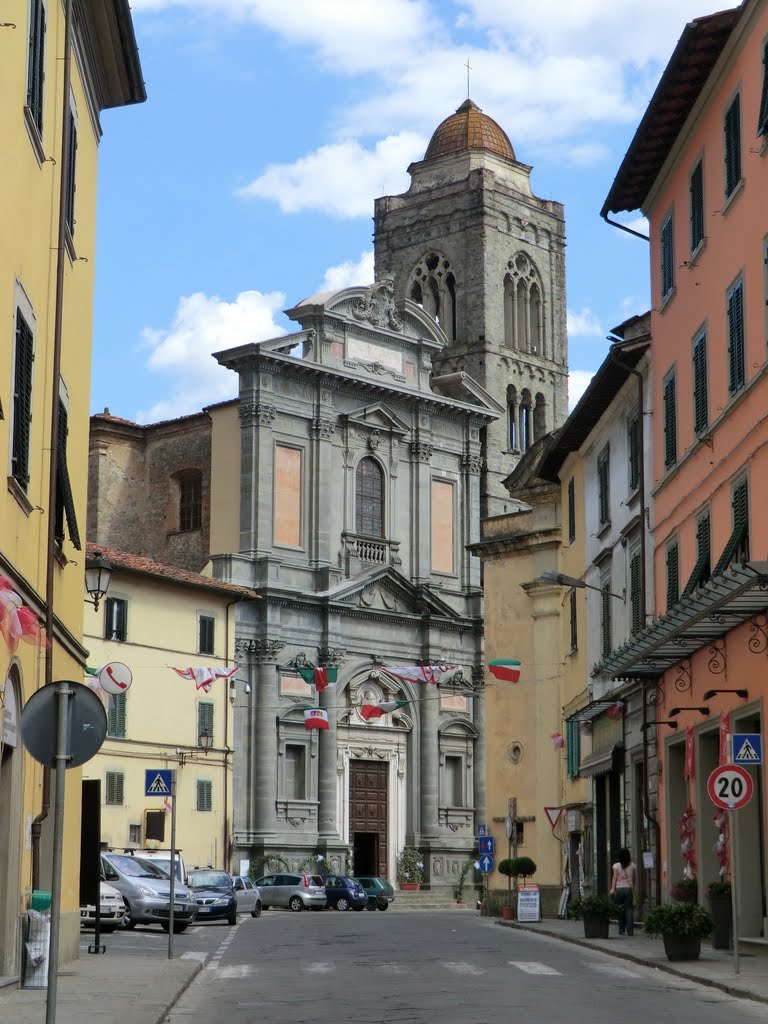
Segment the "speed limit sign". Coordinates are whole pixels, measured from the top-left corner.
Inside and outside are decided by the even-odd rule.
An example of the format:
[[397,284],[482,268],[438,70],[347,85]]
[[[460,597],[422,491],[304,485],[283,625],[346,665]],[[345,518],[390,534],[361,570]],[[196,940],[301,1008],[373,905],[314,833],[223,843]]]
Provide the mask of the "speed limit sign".
[[733,810],[738,809],[746,805],[752,797],[754,787],[752,779],[747,770],[740,765],[730,764],[724,764],[715,769],[708,778],[707,787],[709,795],[714,804],[723,809]]

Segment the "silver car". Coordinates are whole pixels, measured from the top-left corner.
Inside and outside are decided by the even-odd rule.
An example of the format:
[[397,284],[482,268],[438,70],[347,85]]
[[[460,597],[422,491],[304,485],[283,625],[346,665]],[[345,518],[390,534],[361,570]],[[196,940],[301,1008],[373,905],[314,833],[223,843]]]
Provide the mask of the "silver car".
[[[165,931],[169,931],[170,903],[170,877],[151,861],[138,856],[108,852],[101,855],[102,878],[121,892],[126,905],[124,926],[130,929],[139,924],[160,924]],[[174,932],[182,933],[197,917],[198,909],[196,898],[184,884],[176,881],[174,895]]]
[[259,889],[250,878],[243,876],[233,876],[232,881],[237,903],[237,913],[249,912],[252,917],[258,918],[263,908],[262,897]]
[[295,912],[308,908],[321,911],[326,905],[326,888],[320,875],[281,872],[262,877],[255,882],[261,893],[262,909],[267,910],[270,906],[287,908]]

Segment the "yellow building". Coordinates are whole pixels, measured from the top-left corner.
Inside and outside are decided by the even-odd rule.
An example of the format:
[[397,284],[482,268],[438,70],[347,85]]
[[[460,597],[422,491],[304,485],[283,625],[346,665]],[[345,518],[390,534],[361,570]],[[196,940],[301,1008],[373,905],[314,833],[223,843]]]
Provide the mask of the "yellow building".
[[[101,751],[83,767],[83,778],[101,780],[101,840],[110,847],[140,849],[170,848],[170,817],[162,796],[145,796],[145,772],[157,769],[176,769],[177,791],[177,843],[187,867],[201,865],[229,869],[232,808],[232,758],[234,708],[244,703],[243,684],[234,676],[203,681],[216,673],[234,670],[235,604],[253,597],[249,591],[199,574],[112,549],[100,549],[112,568],[108,594],[98,609],[90,608],[86,614],[85,637],[91,668],[100,669],[116,663],[129,667],[133,680],[128,691],[113,697],[98,688],[107,709],[108,735]],[[174,669],[198,669],[198,680],[181,677]]]
[[[31,888],[51,889],[53,790],[49,773],[22,751],[19,730],[20,709],[33,692],[48,680],[82,678],[86,653],[82,643],[84,538],[88,445],[91,330],[95,259],[96,178],[102,109],[144,101],[145,95],[127,0],[90,0],[70,19],[70,60],[65,52],[65,5],[41,0],[9,0],[3,5],[0,38],[0,146],[3,156],[3,187],[0,191],[0,367],[0,447],[5,461],[7,485],[0,495],[0,577],[44,625],[49,611],[50,647],[0,640],[0,686],[4,705],[0,749],[0,977],[18,974],[19,922]],[[65,959],[78,955],[80,771],[67,772],[60,955]],[[50,452],[57,452],[52,474]]]

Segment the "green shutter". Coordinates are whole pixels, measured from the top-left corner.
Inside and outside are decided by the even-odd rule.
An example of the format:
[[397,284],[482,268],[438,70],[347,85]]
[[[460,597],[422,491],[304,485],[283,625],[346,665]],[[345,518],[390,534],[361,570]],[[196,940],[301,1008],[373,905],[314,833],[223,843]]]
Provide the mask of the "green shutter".
[[212,780],[197,780],[197,811],[211,812],[212,808]]
[[631,614],[631,626],[633,634],[640,632],[643,629],[641,601],[641,560],[639,551],[632,555],[630,562],[630,592]]
[[692,573],[683,592],[682,597],[687,597],[708,581],[711,575],[711,552],[710,529],[710,520],[708,512],[700,518],[697,524],[697,560]]
[[570,590],[569,600],[570,620],[570,646],[572,652],[578,650],[578,628],[577,605],[576,588]]
[[679,549],[677,541],[667,546],[666,555],[666,565],[667,583],[666,604],[668,610],[676,605],[680,599],[679,590]]
[[105,626],[104,635],[106,639],[125,641],[127,637],[127,600],[107,597],[105,604]]
[[575,720],[568,720],[566,730],[566,741],[567,771],[569,779],[574,779],[579,777],[580,762],[580,740],[579,721]]
[[768,41],[764,44],[763,57],[763,73],[761,97],[758,121],[758,125],[757,136],[768,136]]
[[694,343],[693,352],[693,395],[694,417],[694,430],[697,435],[708,427],[708,395],[706,334],[701,334]]
[[703,164],[700,160],[691,175],[690,184],[690,230],[691,234],[690,245],[692,254],[704,239],[704,207],[703,184]]
[[673,371],[667,378],[664,384],[663,391],[664,417],[664,440],[665,468],[672,466],[677,460],[676,415],[676,378]]
[[726,197],[731,195],[740,182],[742,173],[741,166],[740,108],[740,98],[737,94],[726,114],[724,126],[725,164],[725,193]]
[[734,489],[732,499],[733,529],[725,548],[712,573],[713,577],[723,574],[734,561],[744,561],[748,559],[749,545],[748,488],[747,479],[739,482]]
[[600,526],[607,524],[610,520],[609,479],[609,452],[606,448],[598,458],[598,490],[599,522]]
[[32,408],[32,379],[34,355],[34,340],[32,331],[18,307],[16,313],[15,361],[14,380],[12,457],[11,461],[13,478],[26,491],[29,481],[29,461]]
[[674,285],[673,222],[671,213],[661,228],[661,288],[662,298],[666,297],[672,290]]
[[213,655],[214,649],[215,636],[214,635],[215,620],[212,616],[202,615],[199,618],[199,653]]
[[66,223],[71,236],[74,236],[75,223],[74,212],[75,205],[76,175],[77,129],[74,113],[70,110],[68,126],[69,147],[68,156],[66,185],[65,214]]
[[124,738],[126,735],[126,712],[127,694],[123,693],[115,695],[110,695],[109,699],[108,718],[108,735],[112,737]]
[[576,519],[575,496],[575,481],[573,477],[569,480],[568,489],[568,531],[569,543],[573,543],[576,538]]
[[727,313],[729,345],[728,349],[729,369],[729,393],[732,395],[742,388],[745,382],[744,322],[743,315],[743,287],[741,282],[731,290],[728,298]]
[[200,702],[198,705],[198,738],[197,742],[199,743],[199,737],[205,733],[211,736],[214,736],[214,704],[207,702]]
[[602,582],[601,607],[601,648],[603,657],[606,658],[611,654],[613,649],[612,640],[611,601],[611,583],[610,578]]
[[72,544],[77,550],[81,550],[81,543],[68,470],[67,457],[68,415],[64,405],[60,400],[59,404],[58,427],[57,463],[58,468],[57,477],[56,508],[56,540],[61,546],[64,536],[64,521],[66,516],[66,522]]
[[32,0],[30,8],[30,25],[28,54],[27,105],[40,135],[42,135],[43,123],[43,90],[45,74],[45,47],[46,17],[43,0]]
[[630,491],[635,491],[639,487],[640,473],[640,460],[641,456],[640,445],[640,420],[639,415],[631,418],[628,422],[628,442],[629,464],[629,485]]
[[107,805],[122,805],[124,802],[124,774],[119,772],[108,772],[106,774],[106,783],[105,787],[106,791],[105,801]]

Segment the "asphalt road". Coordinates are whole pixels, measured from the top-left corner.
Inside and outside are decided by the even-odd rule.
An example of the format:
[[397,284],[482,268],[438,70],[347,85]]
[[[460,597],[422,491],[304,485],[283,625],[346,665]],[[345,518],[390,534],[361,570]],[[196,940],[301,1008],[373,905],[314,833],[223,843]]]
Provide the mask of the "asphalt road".
[[[205,967],[166,1018],[166,1024],[204,1024],[224,1020],[231,1024],[436,1024],[506,1024],[515,1019],[543,1024],[716,1024],[765,1024],[765,1006],[732,998],[722,992],[573,945],[511,929],[504,929],[470,911],[410,913],[293,913],[270,910],[259,919],[241,918],[238,926],[197,925],[175,940],[175,954],[203,960]],[[168,937],[155,928],[108,936],[110,955],[164,956]]]

